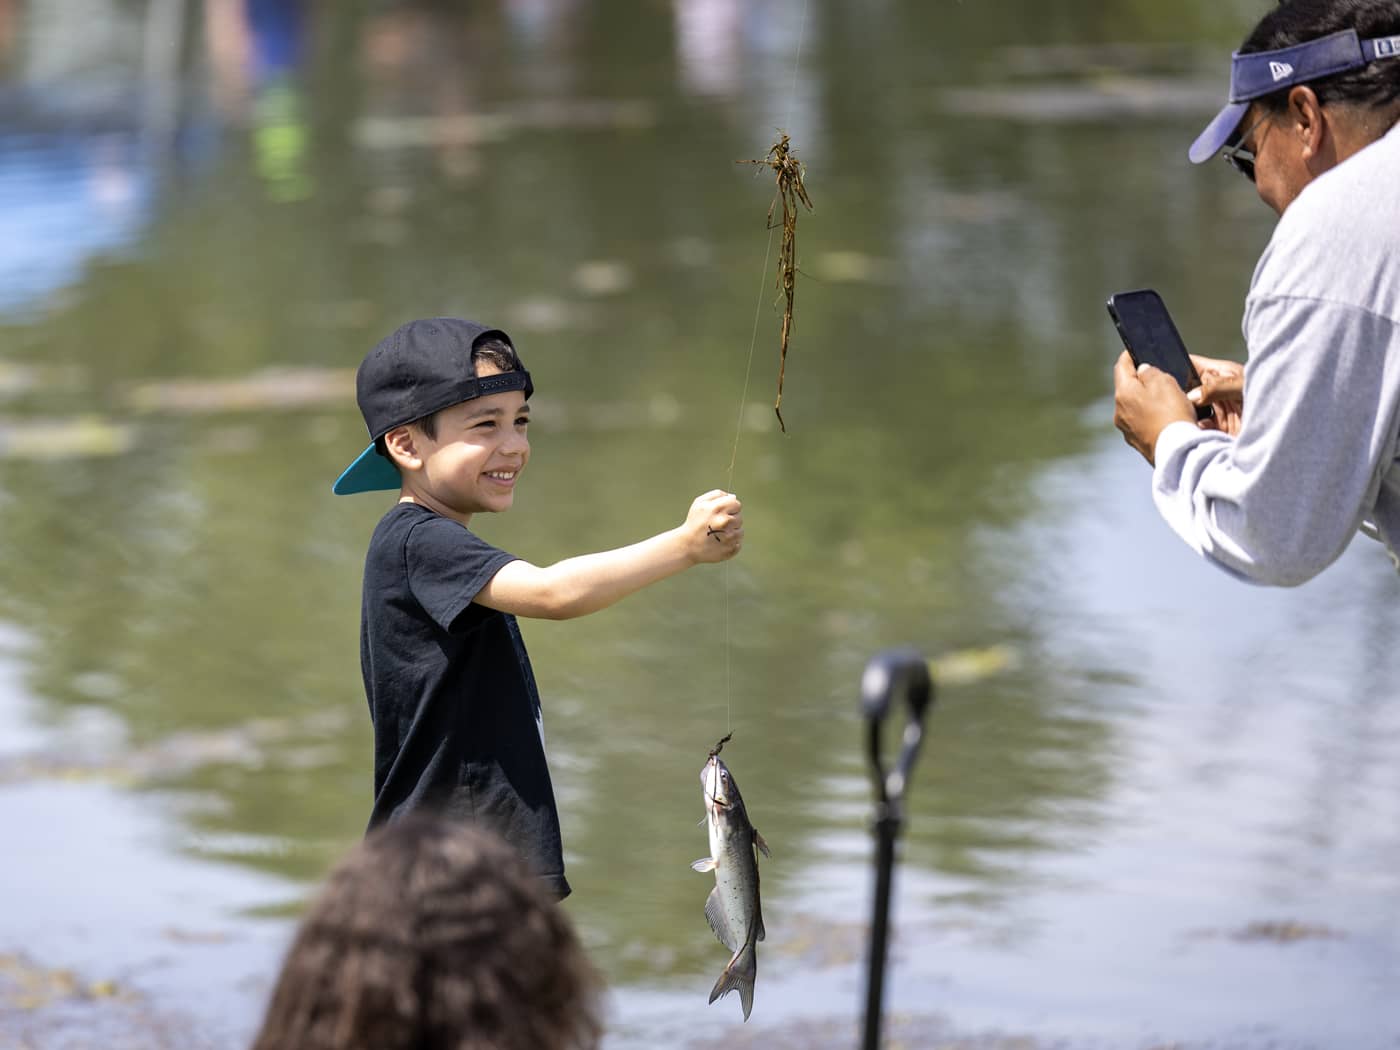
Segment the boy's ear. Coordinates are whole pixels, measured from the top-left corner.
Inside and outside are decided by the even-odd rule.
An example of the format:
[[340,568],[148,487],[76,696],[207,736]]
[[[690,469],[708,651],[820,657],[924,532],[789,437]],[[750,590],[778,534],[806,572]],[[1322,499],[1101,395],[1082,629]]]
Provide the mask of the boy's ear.
[[391,459],[402,470],[420,470],[423,462],[421,452],[418,447],[415,433],[409,424],[394,428],[384,435],[384,440]]

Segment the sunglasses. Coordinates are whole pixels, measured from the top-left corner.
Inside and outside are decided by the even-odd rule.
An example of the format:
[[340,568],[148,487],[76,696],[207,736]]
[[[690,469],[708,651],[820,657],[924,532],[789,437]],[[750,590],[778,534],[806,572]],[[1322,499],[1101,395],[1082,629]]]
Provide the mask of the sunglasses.
[[1243,144],[1253,132],[1272,117],[1273,113],[1266,113],[1240,135],[1234,144],[1227,146],[1222,155],[1225,162],[1252,183],[1256,182],[1255,167],[1256,155],[1254,151],[1243,148]]

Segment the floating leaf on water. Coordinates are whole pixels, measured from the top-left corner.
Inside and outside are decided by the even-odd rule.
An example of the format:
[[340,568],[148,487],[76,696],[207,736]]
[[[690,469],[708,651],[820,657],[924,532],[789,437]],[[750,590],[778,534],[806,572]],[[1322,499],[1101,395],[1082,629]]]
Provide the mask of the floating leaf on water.
[[435,117],[372,117],[361,120],[353,130],[356,144],[366,149],[387,150],[477,145],[504,140],[510,131],[509,123],[499,114],[463,114]]
[[1346,934],[1319,924],[1310,924],[1289,920],[1283,921],[1261,921],[1251,922],[1241,929],[1230,933],[1231,939],[1243,942],[1258,942],[1265,941],[1284,944],[1305,940],[1345,939]]
[[1014,648],[1004,645],[995,645],[987,647],[958,650],[944,654],[929,662],[931,675],[939,686],[958,686],[970,684],[1010,671],[1019,665],[1019,656]]
[[573,283],[583,293],[596,296],[611,295],[626,291],[633,285],[633,277],[630,269],[625,263],[614,260],[594,260],[580,263],[573,273]]
[[891,282],[895,275],[894,265],[889,261],[855,251],[826,251],[817,256],[813,269],[814,275],[827,283],[857,283],[880,284]]
[[292,410],[322,404],[341,406],[349,403],[354,394],[354,369],[299,368],[269,370],[242,377],[223,379],[174,379],[137,384],[128,394],[128,402],[137,412],[197,415],[244,411]]
[[83,983],[73,971],[65,968],[48,969],[23,956],[0,956],[0,1004],[29,1012],[38,1011],[63,1001],[102,998],[114,998],[121,994],[118,984],[111,980]]
[[0,458],[23,460],[57,460],[120,455],[130,451],[135,442],[134,426],[114,422],[95,417],[72,418],[13,421],[0,421]]
[[553,333],[577,328],[580,319],[579,310],[563,299],[542,296],[514,303],[505,311],[509,319],[508,331],[526,330],[537,333]]
[[1192,68],[1201,54],[1194,45],[1162,43],[1115,42],[1083,44],[1014,45],[998,49],[992,56],[992,67],[1004,75],[1035,78],[1092,75],[1114,70],[1169,73]]
[[160,932],[166,940],[182,944],[222,944],[231,941],[230,935],[223,931],[196,931],[175,927],[168,927]]
[[657,121],[656,107],[646,100],[552,99],[539,103],[527,102],[482,112],[420,117],[404,116],[366,118],[356,125],[353,134],[357,146],[368,149],[391,150],[481,145],[498,142],[522,133],[581,130],[643,130],[654,126]]
[[1198,116],[1218,108],[1219,85],[1212,81],[1192,81],[1115,76],[1089,82],[1068,83],[1056,81],[1035,84],[1019,83],[998,87],[953,89],[941,93],[939,100],[942,111],[958,116],[1040,123],[1051,122],[1065,123],[1118,121],[1127,117]]
[[31,391],[40,385],[39,370],[33,366],[8,362],[0,362],[0,397],[11,397]]

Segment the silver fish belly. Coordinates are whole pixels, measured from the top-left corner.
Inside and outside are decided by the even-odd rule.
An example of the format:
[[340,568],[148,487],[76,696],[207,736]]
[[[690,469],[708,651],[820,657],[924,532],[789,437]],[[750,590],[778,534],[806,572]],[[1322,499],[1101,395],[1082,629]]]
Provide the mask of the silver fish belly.
[[765,938],[760,899],[757,849],[769,856],[768,846],[749,820],[735,781],[717,754],[712,754],[701,773],[711,854],[691,864],[694,871],[714,872],[716,883],[705,903],[705,915],[716,936],[733,954],[710,994],[709,1003],[734,990],[739,990],[745,1022],[751,1013],[756,969],[756,943]]

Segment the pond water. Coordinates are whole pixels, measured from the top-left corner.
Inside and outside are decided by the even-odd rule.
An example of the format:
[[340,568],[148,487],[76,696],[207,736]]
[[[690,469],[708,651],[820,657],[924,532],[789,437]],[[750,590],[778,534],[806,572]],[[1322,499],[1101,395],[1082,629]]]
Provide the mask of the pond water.
[[[475,522],[490,541],[540,563],[668,529],[699,491],[729,484],[745,500],[746,548],[728,568],[700,567],[584,620],[523,625],[542,692],[574,897],[565,905],[611,986],[608,1045],[854,1046],[872,882],[871,788],[856,697],[862,666],[880,649],[912,643],[942,672],[900,847],[887,1004],[902,1046],[1380,1048],[1400,1043],[1400,714],[1394,646],[1400,583],[1379,546],[1361,539],[1320,579],[1291,592],[1247,588],[1197,560],[1155,516],[1145,467],[1111,429],[1109,292],[1157,286],[1194,349],[1238,359],[1242,296],[1273,217],[1224,166],[1190,169],[1183,153],[1224,90],[1222,59],[1252,25],[1258,5],[784,0],[331,5],[60,0],[0,6],[0,806],[12,834],[0,883],[0,1045],[246,1045],[298,910],[327,868],[361,834],[370,804],[370,736],[356,648],[361,557],[385,499],[331,497],[329,483],[364,443],[350,376],[369,345],[407,318],[440,313],[480,318],[510,330],[537,382],[531,464],[510,514]],[[732,728],[728,759],[774,856],[762,868],[766,927],[753,1019],[705,998],[726,957],[704,923],[698,772],[709,747]],[[769,176],[733,161],[763,156],[781,128],[792,136],[816,210],[799,218],[796,304],[779,433],[770,409],[779,361]]]

